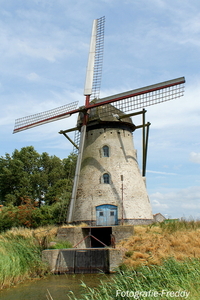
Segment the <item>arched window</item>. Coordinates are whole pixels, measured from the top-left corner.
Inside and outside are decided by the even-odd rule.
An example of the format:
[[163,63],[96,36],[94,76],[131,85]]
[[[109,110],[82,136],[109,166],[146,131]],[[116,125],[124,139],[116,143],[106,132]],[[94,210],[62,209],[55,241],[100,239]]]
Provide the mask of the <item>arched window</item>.
[[103,183],[108,184],[110,184],[110,175],[108,173],[104,173],[103,176]]
[[103,149],[102,153],[103,151],[103,157],[109,157],[109,148],[106,144],[104,147],[103,145],[102,151]]

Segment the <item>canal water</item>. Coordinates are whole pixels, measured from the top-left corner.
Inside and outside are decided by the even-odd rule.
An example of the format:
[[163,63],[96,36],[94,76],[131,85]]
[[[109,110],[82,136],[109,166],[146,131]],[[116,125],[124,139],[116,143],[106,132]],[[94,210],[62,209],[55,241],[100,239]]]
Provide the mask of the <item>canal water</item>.
[[105,281],[110,280],[113,275],[97,274],[67,274],[65,275],[51,275],[43,279],[30,281],[26,282],[2,291],[0,291],[0,299],[3,300],[47,300],[46,294],[48,289],[53,299],[54,300],[67,300],[69,299],[68,295],[70,291],[73,291],[76,297],[80,297],[83,291],[83,287],[80,286],[82,281],[90,287],[95,287],[100,285],[101,281]]

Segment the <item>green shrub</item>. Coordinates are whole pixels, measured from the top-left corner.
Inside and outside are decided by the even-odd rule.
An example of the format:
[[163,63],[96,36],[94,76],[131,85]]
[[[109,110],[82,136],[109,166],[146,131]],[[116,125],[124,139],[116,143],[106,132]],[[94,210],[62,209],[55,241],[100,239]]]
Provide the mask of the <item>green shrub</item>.
[[18,227],[35,228],[48,225],[52,225],[60,223],[64,223],[66,218],[67,204],[65,205],[59,202],[51,205],[45,205],[38,207],[28,201],[22,205],[18,206],[9,205],[8,207],[4,206],[0,212],[0,232],[3,232],[12,228],[13,227]]
[[51,245],[47,248],[50,249],[61,249],[72,248],[72,244],[70,242],[66,241],[57,241],[59,242],[54,242],[56,243]]
[[127,257],[131,257],[133,255],[133,251],[131,250],[127,251],[125,253],[126,258]]

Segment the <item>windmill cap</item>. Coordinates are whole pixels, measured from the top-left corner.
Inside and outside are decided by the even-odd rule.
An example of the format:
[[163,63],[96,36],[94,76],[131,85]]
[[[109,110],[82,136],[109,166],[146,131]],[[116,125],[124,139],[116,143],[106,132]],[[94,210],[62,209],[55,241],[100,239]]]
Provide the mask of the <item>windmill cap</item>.
[[[94,126],[99,128],[102,127],[112,127],[119,128],[124,127],[124,126],[129,128],[129,130],[134,131],[135,130],[135,126],[133,123],[131,118],[127,116],[126,118],[125,116],[126,114],[117,108],[110,104],[106,104],[101,106],[90,109],[88,113],[89,116],[87,125],[88,129],[93,128]],[[78,121],[76,126],[80,127],[82,126],[84,113],[79,113]],[[119,118],[123,116],[123,120]]]

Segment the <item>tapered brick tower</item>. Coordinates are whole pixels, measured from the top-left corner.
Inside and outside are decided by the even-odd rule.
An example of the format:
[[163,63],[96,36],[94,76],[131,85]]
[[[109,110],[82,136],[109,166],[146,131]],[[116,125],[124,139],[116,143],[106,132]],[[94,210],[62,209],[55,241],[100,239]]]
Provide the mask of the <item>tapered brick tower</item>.
[[[92,109],[89,117],[83,152],[75,205],[73,219],[74,222],[85,222],[89,224],[102,226],[126,223],[131,224],[150,223],[153,219],[152,211],[147,192],[144,179],[141,174],[138,164],[136,151],[133,144],[133,133],[135,126],[129,117],[125,118],[121,121],[117,119],[118,115],[123,113],[115,109],[110,116],[102,117],[103,106],[96,109]],[[81,125],[81,120],[78,124]]]

